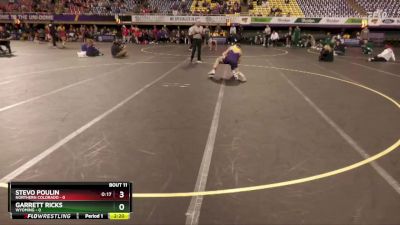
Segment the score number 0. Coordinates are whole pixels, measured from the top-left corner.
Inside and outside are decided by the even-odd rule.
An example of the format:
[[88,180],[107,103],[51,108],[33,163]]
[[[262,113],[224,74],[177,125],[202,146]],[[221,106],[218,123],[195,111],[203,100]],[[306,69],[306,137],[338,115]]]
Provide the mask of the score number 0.
[[[119,210],[123,211],[125,209],[125,205],[123,204],[119,204]],[[125,197],[125,195],[123,191],[120,191],[119,194],[119,198],[121,198],[121,199]]]

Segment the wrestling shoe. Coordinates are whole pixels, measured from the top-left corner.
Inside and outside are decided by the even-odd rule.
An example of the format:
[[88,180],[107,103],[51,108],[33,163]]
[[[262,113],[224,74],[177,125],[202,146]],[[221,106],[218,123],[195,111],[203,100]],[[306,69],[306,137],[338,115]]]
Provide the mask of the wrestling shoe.
[[210,75],[215,75],[216,72],[215,69],[213,69],[207,74]]
[[243,73],[242,72],[238,72],[237,75],[239,81],[242,82],[246,82],[247,80]]

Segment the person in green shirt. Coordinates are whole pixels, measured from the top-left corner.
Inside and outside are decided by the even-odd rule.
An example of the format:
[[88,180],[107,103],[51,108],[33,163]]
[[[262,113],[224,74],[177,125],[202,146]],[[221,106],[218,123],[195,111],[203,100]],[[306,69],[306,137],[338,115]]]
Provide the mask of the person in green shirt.
[[365,40],[363,45],[361,47],[363,54],[369,55],[373,53],[373,47],[374,47],[372,42],[370,42],[367,40]]
[[301,37],[301,30],[298,25],[297,27],[296,25],[295,31],[294,29],[294,34],[293,41],[295,46],[299,46],[299,42]]

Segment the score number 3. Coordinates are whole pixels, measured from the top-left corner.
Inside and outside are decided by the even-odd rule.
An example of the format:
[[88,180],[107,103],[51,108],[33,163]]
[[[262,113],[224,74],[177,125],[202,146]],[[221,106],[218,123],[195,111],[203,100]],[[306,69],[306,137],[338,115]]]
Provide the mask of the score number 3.
[[[124,191],[120,191],[119,194],[119,198],[123,199],[125,196],[125,195]],[[119,204],[118,208],[119,208],[120,211],[124,211],[125,207],[125,205],[123,204]]]

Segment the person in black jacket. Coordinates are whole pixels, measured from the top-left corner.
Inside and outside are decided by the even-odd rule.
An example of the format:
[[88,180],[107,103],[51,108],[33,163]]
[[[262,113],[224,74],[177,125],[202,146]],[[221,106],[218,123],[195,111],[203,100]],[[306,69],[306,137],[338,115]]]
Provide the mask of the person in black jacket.
[[49,24],[49,33],[51,37],[52,41],[53,47],[57,47],[57,43],[56,45],[57,39],[57,30],[54,24]]

